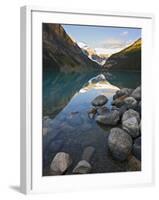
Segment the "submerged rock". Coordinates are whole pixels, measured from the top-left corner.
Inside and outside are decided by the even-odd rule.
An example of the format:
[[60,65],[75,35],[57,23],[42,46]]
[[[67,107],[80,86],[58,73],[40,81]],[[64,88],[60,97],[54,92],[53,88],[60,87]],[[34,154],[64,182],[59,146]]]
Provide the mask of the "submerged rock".
[[126,95],[122,95],[124,96],[119,97],[112,101],[112,105],[119,107],[122,107],[120,106],[124,105],[125,102],[124,101],[127,96]]
[[124,99],[124,103],[126,104],[128,108],[132,108],[132,109],[136,107],[137,106],[137,102],[135,98],[131,97],[128,97]]
[[131,97],[135,98],[137,100],[141,100],[141,86],[138,87],[132,92]]
[[135,140],[133,146],[132,152],[137,159],[141,160],[141,137],[140,137],[136,139]]
[[122,122],[130,118],[135,117],[136,117],[136,118],[139,124],[140,122],[140,117],[138,112],[132,109],[127,110],[123,115],[122,118]]
[[112,106],[111,109],[112,111],[115,110],[119,111],[119,108],[115,106]]
[[113,97],[114,101],[117,97],[118,98],[122,96],[129,96],[133,90],[129,88],[121,88],[123,89],[118,90],[114,96]]
[[100,95],[98,96],[91,102],[93,106],[102,106],[107,103],[108,99],[107,97],[103,95]]
[[139,129],[139,125],[137,120],[136,117],[130,117],[132,118],[128,118],[127,120],[122,121],[122,128],[127,131],[128,134],[133,138],[135,138],[139,136],[140,134]]
[[104,115],[109,112],[109,109],[108,108],[104,106],[105,107],[100,107],[97,109],[97,113],[100,115]]
[[57,153],[52,161],[50,166],[51,172],[54,175],[60,175],[64,173],[68,168],[72,162],[72,161],[69,154],[64,152],[60,152],[58,153]]
[[89,118],[92,119],[94,118],[97,112],[97,109],[95,108],[93,108],[89,110],[88,113]]
[[119,128],[113,128],[113,130],[112,128],[108,137],[108,146],[113,157],[118,160],[122,161],[126,159],[127,159],[127,158],[130,153],[132,149],[132,140],[131,136],[130,136],[123,130]]
[[111,111],[110,111],[105,114],[106,115],[98,115],[96,118],[96,122],[107,125],[116,125],[120,119],[120,116],[119,111],[115,110]]
[[93,155],[95,151],[95,148],[91,146],[89,146],[85,148],[82,155],[82,160],[85,160],[89,162],[91,159],[91,158]]
[[91,167],[90,163],[85,160],[81,160],[81,162],[80,160],[74,169],[73,168],[73,173],[76,174],[85,174],[90,172],[92,167]]

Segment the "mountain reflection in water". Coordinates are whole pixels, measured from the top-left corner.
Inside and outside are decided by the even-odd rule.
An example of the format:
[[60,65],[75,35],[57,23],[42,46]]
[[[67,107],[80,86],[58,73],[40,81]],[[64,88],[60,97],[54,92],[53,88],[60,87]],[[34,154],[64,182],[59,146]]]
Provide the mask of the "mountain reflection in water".
[[93,167],[91,173],[116,172],[127,171],[127,161],[122,162],[118,162],[112,159],[112,158],[109,154],[107,143],[108,136],[111,126],[104,127],[96,123],[96,120],[88,118],[88,110],[92,107],[91,102],[97,95],[103,94],[108,97],[107,107],[110,108],[111,106],[112,97],[118,88],[127,87],[136,88],[140,83],[141,78],[140,73],[132,72],[104,73],[106,80],[96,83],[88,80],[91,80],[100,73],[95,72],[82,74],[78,73],[72,73],[68,74],[60,73],[56,74],[52,71],[47,71],[43,73],[43,175],[46,176],[50,175],[50,164],[55,155],[60,151],[67,152],[69,153],[73,161],[71,166],[67,172],[67,174],[72,174],[73,168],[81,158],[82,153],[85,147],[92,146],[95,148],[95,153],[91,163]]

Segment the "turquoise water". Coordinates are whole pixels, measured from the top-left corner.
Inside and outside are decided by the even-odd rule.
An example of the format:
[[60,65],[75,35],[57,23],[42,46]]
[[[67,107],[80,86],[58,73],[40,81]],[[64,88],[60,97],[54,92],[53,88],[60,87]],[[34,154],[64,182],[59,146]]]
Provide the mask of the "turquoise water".
[[[94,72],[82,74],[78,73],[67,74],[61,73],[56,74],[52,71],[47,71],[43,73],[43,116],[46,120],[43,120],[43,128],[47,127],[47,131],[43,136],[43,175],[51,175],[49,168],[51,162],[56,153],[62,151],[69,153],[73,161],[66,174],[71,174],[74,167],[81,158],[82,153],[85,147],[92,146],[96,149],[91,161],[92,169],[91,173],[118,172],[128,171],[127,161],[119,162],[112,159],[107,146],[107,139],[111,126],[101,126],[96,123],[94,119],[90,119],[88,115],[88,111],[91,107],[92,109],[91,102],[97,95],[104,94],[108,97],[107,107],[110,108],[111,106],[112,97],[116,90],[110,87],[105,83],[100,87],[94,87],[97,85],[92,85],[89,88],[88,82],[91,78],[99,74],[99,72]],[[108,82],[119,88],[127,87],[134,88],[141,84],[141,74],[137,72],[120,72],[103,73],[105,76]],[[85,89],[83,93],[82,88]]]
[[[43,115],[53,117],[64,108],[71,99],[75,93],[79,91],[92,77],[96,76],[100,73],[98,72],[91,72],[82,74],[78,73],[71,73],[67,74],[63,73],[55,73],[54,71],[48,70],[43,73]],[[126,87],[131,88],[135,88],[139,85],[141,84],[141,74],[142,73],[136,72],[117,71],[119,72],[103,73],[108,81],[112,84],[120,88]]]

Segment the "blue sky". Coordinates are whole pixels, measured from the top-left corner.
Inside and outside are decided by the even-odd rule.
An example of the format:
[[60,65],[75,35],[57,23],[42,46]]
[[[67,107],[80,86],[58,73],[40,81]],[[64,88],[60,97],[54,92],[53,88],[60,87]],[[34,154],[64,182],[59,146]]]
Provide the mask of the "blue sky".
[[136,40],[141,37],[141,29],[131,28],[108,27],[90,26],[70,25],[69,25],[63,25],[64,28],[66,32],[78,42],[82,42],[86,43],[89,47],[97,49],[104,49],[108,51],[117,51],[127,46]]

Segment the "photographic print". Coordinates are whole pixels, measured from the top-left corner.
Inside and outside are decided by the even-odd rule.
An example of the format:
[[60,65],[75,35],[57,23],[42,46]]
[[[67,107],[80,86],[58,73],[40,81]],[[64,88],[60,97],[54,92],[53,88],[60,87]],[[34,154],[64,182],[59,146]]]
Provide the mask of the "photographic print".
[[142,45],[141,28],[127,27],[94,26],[86,25],[43,23],[42,28],[42,102],[42,168],[43,176],[68,175],[85,174],[122,172],[141,171],[141,101],[141,47]]

